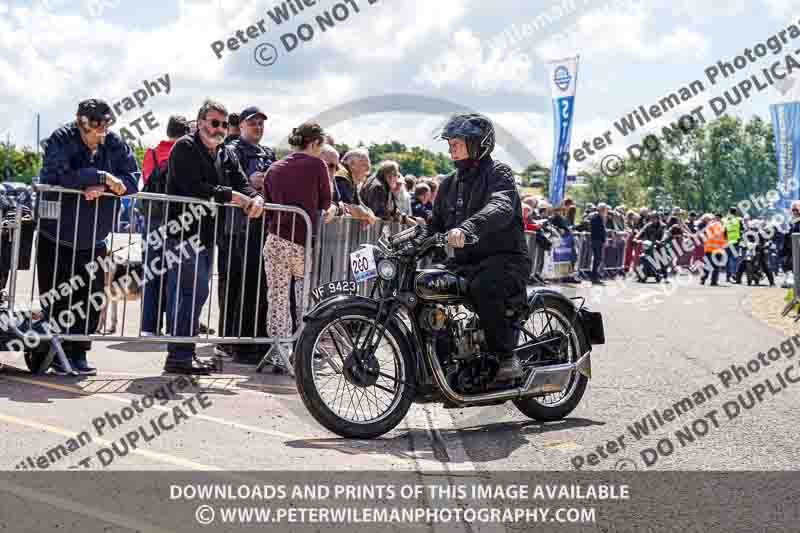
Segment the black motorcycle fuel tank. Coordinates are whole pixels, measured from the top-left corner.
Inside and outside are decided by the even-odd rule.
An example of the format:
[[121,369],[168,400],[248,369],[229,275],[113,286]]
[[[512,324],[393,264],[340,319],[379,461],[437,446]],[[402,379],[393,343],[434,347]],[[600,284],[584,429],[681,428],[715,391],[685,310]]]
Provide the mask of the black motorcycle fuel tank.
[[421,270],[418,274],[415,281],[415,290],[417,295],[421,300],[454,303],[463,300],[466,295],[466,280],[444,269],[433,268]]

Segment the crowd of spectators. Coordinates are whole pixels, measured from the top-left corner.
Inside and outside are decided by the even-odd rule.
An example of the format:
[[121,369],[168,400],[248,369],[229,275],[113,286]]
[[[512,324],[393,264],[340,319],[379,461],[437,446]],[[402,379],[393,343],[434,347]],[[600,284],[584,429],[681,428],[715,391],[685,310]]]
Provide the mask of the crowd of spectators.
[[604,203],[587,203],[583,208],[579,222],[577,205],[569,198],[557,206],[551,206],[546,200],[533,196],[525,196],[523,200],[526,231],[538,231],[546,224],[554,225],[562,236],[577,232],[586,232],[586,241],[591,248],[591,281],[602,284],[600,264],[611,237],[623,235],[626,240],[622,271],[627,272],[638,259],[641,243],[648,242],[662,250],[658,267],[662,279],[667,280],[679,262],[701,271],[700,283],[705,283],[710,276],[712,286],[717,286],[720,273],[724,273],[727,283],[741,283],[741,260],[744,249],[748,246],[758,250],[756,258],[770,285],[774,285],[774,274],[782,268],[787,271],[791,269],[791,245],[788,233],[800,231],[800,202],[795,202],[784,220],[792,223],[775,224],[773,219],[750,217],[733,205],[726,213],[707,213],[675,207],[666,209],[630,208],[624,205],[612,207]]
[[[290,153],[279,160],[273,150],[261,144],[268,118],[257,106],[249,106],[240,113],[230,113],[222,103],[207,99],[191,121],[181,115],[170,116],[165,140],[145,152],[141,173],[131,150],[116,133],[110,131],[111,115],[109,105],[98,98],[80,103],[75,123],[53,133],[45,151],[41,183],[82,190],[81,197],[45,194],[44,203],[55,215],[43,218],[39,274],[40,295],[66,281],[72,271],[109,254],[105,241],[114,228],[116,208],[108,193],[124,197],[140,190],[187,198],[187,202],[140,201],[129,209],[128,219],[145,237],[144,263],[149,264],[172,253],[183,260],[147,280],[143,289],[141,335],[192,338],[211,327],[200,323],[200,314],[216,282],[221,337],[289,337],[298,326],[297,307],[304,283],[306,228],[298,216],[264,214],[265,202],[303,209],[315,227],[346,215],[368,226],[384,220],[418,225],[430,222],[440,176],[404,176],[397,160],[371,161],[369,151],[361,147],[339,154],[332,137],[318,123],[302,123],[288,134]],[[169,342],[165,372],[207,374],[211,369],[198,358],[194,343]],[[216,354],[248,363],[258,362],[269,347],[260,344],[217,345]],[[74,369],[91,376],[97,371],[87,362],[88,342],[65,343],[65,351]],[[64,331],[71,334],[92,333],[99,329],[97,313],[92,313]],[[163,227],[182,226],[178,235],[170,234],[161,248],[146,237]],[[93,293],[104,289],[98,277],[69,302],[87,303]],[[213,211],[191,201],[212,201],[229,206]],[[184,227],[186,213],[192,214],[190,225]],[[80,213],[80,218],[72,219],[70,213]],[[193,241],[203,246],[186,247]],[[56,363],[56,372],[66,371]]]

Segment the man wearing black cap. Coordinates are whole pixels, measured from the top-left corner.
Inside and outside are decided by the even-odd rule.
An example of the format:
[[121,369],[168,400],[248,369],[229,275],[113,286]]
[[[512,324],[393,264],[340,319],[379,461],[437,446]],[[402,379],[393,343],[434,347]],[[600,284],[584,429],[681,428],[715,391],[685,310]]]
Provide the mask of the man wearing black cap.
[[[107,130],[112,118],[110,106],[102,100],[90,99],[79,103],[75,122],[57,129],[47,141],[40,178],[42,184],[82,190],[83,195],[52,192],[43,193],[39,205],[40,235],[37,256],[40,295],[44,295],[68,280],[73,288],[69,296],[57,298],[54,302],[43,300],[42,305],[51,320],[62,332],[79,335],[94,334],[98,326],[99,312],[89,301],[90,295],[102,293],[104,276],[88,265],[107,254],[104,241],[112,229],[115,213],[119,208],[119,199],[102,195],[107,192],[119,196],[137,193],[137,163],[129,146],[115,133]],[[91,342],[63,342],[63,348],[74,370],[83,375],[96,375],[96,370],[88,365],[86,352],[91,349]],[[57,361],[53,368],[60,375],[67,371]]]
[[[240,212],[234,211],[229,234],[221,233],[220,252],[225,256],[224,261],[230,256],[230,262],[227,266],[227,280],[220,279],[219,289],[220,299],[220,331],[225,331],[225,336],[267,337],[266,318],[267,307],[266,276],[261,258],[265,236],[261,218],[249,220]],[[274,151],[259,144],[263,137],[266,114],[257,106],[249,106],[240,113],[240,136],[229,144],[236,152],[241,166],[253,189],[262,194],[265,174],[276,158]],[[228,350],[240,362],[257,364],[269,347],[260,345],[231,345]],[[228,255],[228,245],[232,246]],[[227,298],[227,313],[225,304]]]

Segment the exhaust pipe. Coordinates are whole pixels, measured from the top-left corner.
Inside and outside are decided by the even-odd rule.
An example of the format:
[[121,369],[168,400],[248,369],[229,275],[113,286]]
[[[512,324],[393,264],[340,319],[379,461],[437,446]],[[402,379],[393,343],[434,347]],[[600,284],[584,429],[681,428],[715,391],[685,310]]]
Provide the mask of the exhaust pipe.
[[588,351],[574,363],[566,363],[533,369],[524,384],[520,387],[504,391],[470,395],[464,395],[454,392],[447,382],[437,357],[430,357],[434,370],[433,374],[441,391],[449,401],[462,406],[466,406],[503,400],[513,400],[559,392],[565,388],[573,371],[577,371],[586,374],[590,371],[590,352]]

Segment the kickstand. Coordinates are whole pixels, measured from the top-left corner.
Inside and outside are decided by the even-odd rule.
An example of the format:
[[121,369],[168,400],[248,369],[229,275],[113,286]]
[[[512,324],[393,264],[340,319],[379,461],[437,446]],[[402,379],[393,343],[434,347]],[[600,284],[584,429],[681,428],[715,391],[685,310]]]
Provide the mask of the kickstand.
[[[260,362],[256,368],[256,372],[261,372],[265,366],[272,363],[277,365],[278,362],[282,363],[280,366],[284,367],[290,377],[294,377],[294,373],[293,366],[291,362],[290,355],[287,351],[287,346],[280,343],[274,343],[270,349]],[[272,353],[277,350],[277,357],[279,361],[274,360],[277,358]]]
[[72,367],[63,349],[60,339],[57,337],[52,337],[50,343],[50,348],[47,354],[42,361],[41,365],[38,370],[39,373],[44,373],[49,369],[52,364],[54,359],[57,359],[62,366],[69,375],[76,376],[80,374]]

